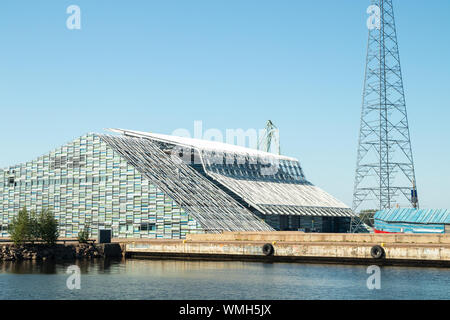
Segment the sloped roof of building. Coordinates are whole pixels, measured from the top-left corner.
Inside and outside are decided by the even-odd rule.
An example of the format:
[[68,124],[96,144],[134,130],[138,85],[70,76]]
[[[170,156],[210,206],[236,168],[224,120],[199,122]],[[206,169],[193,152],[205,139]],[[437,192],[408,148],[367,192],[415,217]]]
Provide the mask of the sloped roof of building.
[[[351,217],[355,214],[349,207],[326,192],[307,181],[297,159],[289,157],[276,155],[265,152],[218,142],[178,137],[120,129],[109,129],[115,132],[128,136],[142,137],[150,140],[188,147],[195,148],[201,156],[203,169],[208,176],[235,194],[263,214],[270,215],[291,215],[345,217]],[[272,176],[262,176],[259,171],[262,167],[259,162],[260,167],[255,171],[255,164],[242,164],[236,165],[218,164],[211,161],[214,152],[242,155],[257,158],[270,158],[276,162],[280,170]]]
[[147,179],[166,193],[181,207],[187,211],[207,232],[234,231],[272,231],[273,229],[267,224],[195,170],[181,161],[177,163],[162,151],[153,141],[143,138],[103,135],[98,135],[101,139],[122,156]]
[[321,189],[309,183],[287,183],[236,179],[213,173],[208,172],[208,174],[244,199],[247,202],[264,214],[296,215],[309,216],[322,216],[351,217],[354,212],[344,204]]
[[379,211],[375,214],[374,219],[389,222],[407,223],[428,224],[450,224],[450,210],[442,209],[424,209],[405,208],[401,209],[391,209]]
[[295,158],[274,154],[258,150],[230,144],[221,142],[199,139],[152,133],[132,130],[118,129],[106,129],[112,132],[119,133],[128,136],[146,137],[150,139],[167,143],[170,143],[186,147],[191,147],[200,150],[216,151],[234,153],[253,156],[266,157],[288,160],[297,161]]

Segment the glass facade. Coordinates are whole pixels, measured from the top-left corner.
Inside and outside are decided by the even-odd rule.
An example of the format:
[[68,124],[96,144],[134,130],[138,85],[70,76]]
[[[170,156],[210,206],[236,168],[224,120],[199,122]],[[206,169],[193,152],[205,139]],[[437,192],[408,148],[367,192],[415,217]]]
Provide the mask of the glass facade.
[[205,170],[210,172],[237,179],[253,180],[286,183],[308,183],[301,167],[298,161],[282,160],[274,162],[275,158],[271,159],[263,159],[255,156],[234,154],[230,153],[220,153],[207,151],[203,151],[202,156],[205,166]]
[[59,224],[60,237],[67,238],[77,237],[79,231],[89,224],[92,237],[96,237],[99,229],[111,229],[114,237],[127,238],[184,238],[187,233],[203,232],[202,227],[182,208],[160,189],[146,179],[132,166],[97,135],[90,133],[34,161],[0,170],[0,236],[7,237],[7,226],[21,208],[39,211],[48,207],[52,210]]
[[[307,181],[299,162],[294,159],[271,156],[266,158],[254,154],[205,150],[188,147],[179,152],[179,146],[173,143],[156,141],[150,137],[116,136],[97,134],[88,134],[30,162],[0,170],[0,237],[8,237],[7,227],[19,210],[25,208],[39,212],[44,209],[51,209],[59,223],[60,238],[75,238],[86,226],[90,227],[91,237],[96,238],[100,229],[111,230],[114,238],[139,238],[182,239],[189,233],[216,233],[224,231],[263,231],[304,229],[308,231],[341,232],[353,213],[346,205]],[[178,154],[182,159],[172,157]]]
[[209,179],[240,203],[248,208],[266,223],[276,230],[288,231],[325,232],[336,233],[347,232],[350,227],[350,219],[354,212],[346,205],[308,181],[298,160],[272,155],[204,149],[178,145],[174,142],[157,142],[163,150],[168,154],[176,155],[198,172]]

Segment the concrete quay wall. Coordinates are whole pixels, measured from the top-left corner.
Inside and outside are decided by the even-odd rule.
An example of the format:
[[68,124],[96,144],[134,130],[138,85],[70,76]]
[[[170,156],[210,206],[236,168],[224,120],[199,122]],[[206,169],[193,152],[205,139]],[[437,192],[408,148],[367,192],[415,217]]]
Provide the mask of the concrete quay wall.
[[188,234],[186,239],[193,241],[266,241],[311,242],[337,242],[360,243],[384,243],[407,244],[450,244],[450,234],[362,234],[308,233],[285,231],[278,231],[276,232],[225,232],[221,234]]
[[[286,232],[284,233],[226,233],[219,235],[190,235],[187,240],[139,240],[127,242],[123,244],[127,256],[136,257],[230,260],[252,260],[267,261],[318,262],[364,264],[431,266],[450,266],[450,245],[448,237],[432,235],[363,235],[341,234],[303,234]],[[384,249],[385,255],[379,259],[372,258],[371,250],[374,245],[379,245]],[[265,243],[270,243],[274,249],[273,255],[269,256],[265,255],[262,248]]]

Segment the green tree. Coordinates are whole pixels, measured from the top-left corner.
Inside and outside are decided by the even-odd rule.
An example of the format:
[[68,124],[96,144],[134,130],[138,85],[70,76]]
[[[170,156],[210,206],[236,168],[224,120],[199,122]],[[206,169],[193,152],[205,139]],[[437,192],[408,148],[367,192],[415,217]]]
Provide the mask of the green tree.
[[29,214],[30,232],[29,241],[33,242],[41,238],[40,229],[39,227],[38,216],[37,216],[35,211],[30,211]]
[[44,209],[40,214],[38,218],[38,225],[40,238],[47,244],[51,245],[55,244],[59,236],[58,227],[58,223],[53,214],[49,209]]
[[11,224],[9,226],[9,233],[13,242],[17,245],[22,244],[28,241],[32,238],[33,225],[28,212],[26,208],[22,208],[18,213],[13,219]]
[[89,225],[86,225],[78,234],[78,239],[79,243],[87,243],[87,242],[89,239]]

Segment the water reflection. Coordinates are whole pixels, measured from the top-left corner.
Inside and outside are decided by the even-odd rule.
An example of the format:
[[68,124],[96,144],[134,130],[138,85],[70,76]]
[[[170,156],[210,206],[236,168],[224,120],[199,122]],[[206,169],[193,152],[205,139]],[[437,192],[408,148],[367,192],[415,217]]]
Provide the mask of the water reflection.
[[57,266],[55,263],[41,262],[24,261],[18,262],[13,262],[7,261],[9,262],[0,263],[0,268],[1,272],[5,272],[15,274],[55,274],[57,271]]
[[65,273],[68,266],[73,265],[79,266],[82,274],[95,273],[93,274],[105,273],[109,273],[116,265],[120,265],[122,263],[122,259],[99,259],[95,260],[78,260],[70,262],[39,261],[26,261],[14,262],[10,261],[0,262],[0,273],[23,274],[52,274]]
[[149,262],[152,267],[152,273],[161,274],[174,273],[182,275],[188,274],[194,271],[200,271],[207,272],[213,270],[233,270],[252,269],[252,263],[240,262],[235,262],[205,261],[193,261],[171,260],[150,260],[128,259],[126,265],[127,270],[138,273],[143,272],[148,272]]
[[[238,262],[163,260],[140,260],[136,259],[120,260],[99,259],[62,263],[24,261],[19,263],[7,262],[0,263],[0,299],[195,299],[384,299],[447,299],[450,286],[450,270],[446,269],[382,267],[382,290],[368,290],[366,283],[368,275],[364,266],[323,265],[306,264]],[[73,263],[81,268],[81,290],[69,290],[66,285],[67,276],[66,269]]]
[[[261,264],[256,264],[245,262],[198,261],[168,260],[152,260],[130,259],[125,260],[121,259],[93,259],[91,260],[79,260],[71,262],[35,261],[28,261],[14,262],[8,261],[4,262],[0,262],[0,272],[4,273],[23,274],[50,274],[65,273],[66,268],[71,265],[75,265],[79,266],[82,273],[92,273],[96,274],[105,273],[113,273],[119,271],[124,271],[138,274],[141,273],[146,273],[150,271],[154,274],[166,274],[175,273],[179,275],[189,274],[193,271],[201,271],[205,272],[217,270],[229,270],[230,272],[238,270],[251,270],[252,268],[261,269]],[[272,263],[262,264],[264,268],[271,269],[275,267]]]

